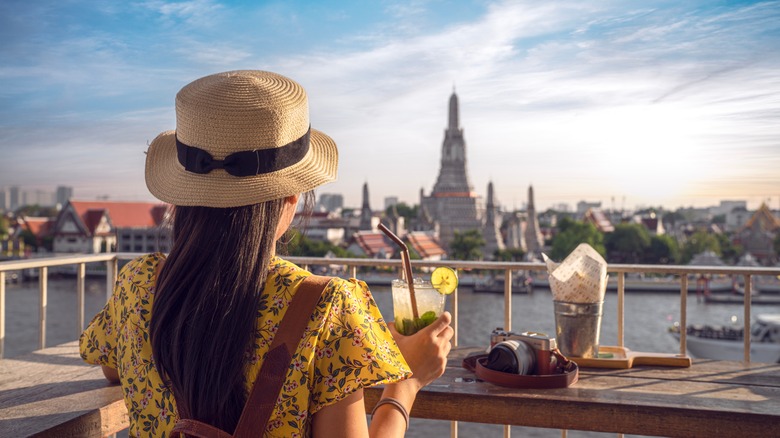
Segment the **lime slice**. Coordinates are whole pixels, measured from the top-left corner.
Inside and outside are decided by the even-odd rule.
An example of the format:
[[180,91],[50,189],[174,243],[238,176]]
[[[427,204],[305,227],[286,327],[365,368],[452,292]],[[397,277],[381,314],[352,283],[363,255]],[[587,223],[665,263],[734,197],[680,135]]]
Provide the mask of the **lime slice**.
[[440,293],[448,295],[454,292],[458,285],[458,281],[456,273],[453,269],[446,267],[437,267],[432,273],[431,278],[431,282],[434,288],[436,288]]

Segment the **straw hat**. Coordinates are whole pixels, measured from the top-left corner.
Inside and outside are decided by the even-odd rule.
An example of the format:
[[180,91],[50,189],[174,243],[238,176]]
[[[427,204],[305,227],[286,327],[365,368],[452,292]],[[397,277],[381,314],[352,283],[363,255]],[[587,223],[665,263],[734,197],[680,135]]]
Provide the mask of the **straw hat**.
[[304,89],[289,78],[266,71],[233,71],[208,76],[194,81],[181,89],[176,98],[176,130],[164,132],[154,139],[147,151],[145,175],[147,186],[153,195],[164,202],[183,206],[234,207],[254,204],[305,192],[336,179],[338,154],[334,141],[325,134],[310,128],[307,97]]

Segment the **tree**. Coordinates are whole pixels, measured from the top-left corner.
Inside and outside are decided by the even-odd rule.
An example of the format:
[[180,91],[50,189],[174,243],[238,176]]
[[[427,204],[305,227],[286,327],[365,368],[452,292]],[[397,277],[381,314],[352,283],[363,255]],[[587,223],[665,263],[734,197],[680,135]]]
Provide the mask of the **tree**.
[[677,241],[672,237],[668,235],[657,235],[651,237],[650,244],[644,253],[643,263],[654,264],[673,264],[678,262],[679,258],[679,247]]
[[691,261],[694,256],[708,250],[715,252],[719,257],[721,254],[721,249],[718,239],[714,235],[710,234],[703,230],[697,231],[689,237],[683,246],[681,257],[681,262],[686,264]]
[[320,241],[307,238],[297,230],[291,230],[287,233],[292,233],[292,237],[287,247],[285,252],[292,256],[323,257],[330,251],[338,257],[355,257],[352,253],[329,242]]
[[496,250],[494,254],[494,259],[497,261],[504,261],[508,262],[513,261],[522,261],[526,253],[522,249],[518,248],[511,248],[513,249]]
[[[418,211],[418,205],[410,206],[402,202],[395,204],[396,210],[399,216],[404,217],[408,221],[417,217]],[[386,216],[389,216],[393,207],[394,206],[389,206],[385,211]]]
[[666,225],[669,228],[673,228],[677,223],[686,220],[685,215],[678,211],[673,212],[669,212],[664,214],[663,219],[664,224],[669,224],[672,226]]
[[0,239],[4,238],[7,236],[8,232],[8,225],[7,218],[4,216],[0,216]]
[[716,236],[720,249],[721,258],[728,264],[734,264],[738,261],[741,254],[743,254],[744,250],[741,245],[734,244],[729,236],[725,234],[717,234]]
[[577,221],[567,218],[563,218],[559,223],[558,228],[559,232],[555,236],[552,241],[551,257],[555,260],[560,261],[570,254],[580,243],[587,243],[603,256],[607,254],[603,243],[604,239],[603,234],[597,230],[594,224]]
[[607,233],[604,240],[604,244],[607,252],[608,258],[610,262],[625,263],[640,263],[646,250],[650,247],[651,242],[651,238],[649,233],[643,225],[634,223],[630,224],[618,224],[613,232]]
[[481,249],[486,243],[480,232],[477,230],[469,230],[462,232],[454,232],[454,237],[452,242],[450,245],[450,254],[453,259],[458,260],[481,260],[483,255]]
[[778,232],[775,236],[774,240],[773,241],[773,246],[776,258],[780,253],[780,232]]
[[30,231],[24,228],[19,234],[23,240],[25,245],[37,249],[38,247],[38,240],[36,236]]
[[16,216],[20,217],[24,216],[45,217],[56,217],[58,214],[56,207],[42,207],[36,204],[34,205],[27,205],[20,207],[16,210]]

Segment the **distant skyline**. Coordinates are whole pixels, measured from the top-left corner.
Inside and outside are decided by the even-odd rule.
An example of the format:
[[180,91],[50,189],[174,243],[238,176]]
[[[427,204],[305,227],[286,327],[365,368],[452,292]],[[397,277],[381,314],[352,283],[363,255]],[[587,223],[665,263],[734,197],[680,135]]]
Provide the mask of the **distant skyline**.
[[715,206],[722,200],[746,200],[751,210],[766,202],[778,209],[780,200],[780,2],[722,1],[423,1],[181,1],[2,1],[0,8],[0,188],[16,185],[29,190],[53,190],[59,185],[72,186],[77,199],[109,195],[112,200],[153,200],[142,179],[146,145],[161,131],[175,128],[174,97],[183,85],[206,74],[237,69],[264,69],[284,74],[301,83],[308,91],[313,126],[331,135],[340,147],[339,181],[319,188],[318,193],[343,193],[345,206],[360,207],[362,183],[369,184],[372,209],[381,210],[388,195],[416,205],[421,188],[428,194],[436,181],[450,93],[456,89],[467,147],[469,177],[477,193],[484,198],[491,180],[498,200],[508,210],[524,205],[528,186],[533,184],[538,211],[564,202],[574,209],[578,201],[601,202],[605,208]]

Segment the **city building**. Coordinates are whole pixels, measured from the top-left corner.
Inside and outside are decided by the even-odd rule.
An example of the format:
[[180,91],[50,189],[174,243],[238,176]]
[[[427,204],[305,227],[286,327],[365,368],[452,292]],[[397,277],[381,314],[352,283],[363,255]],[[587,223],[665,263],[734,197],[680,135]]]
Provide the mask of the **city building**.
[[[602,208],[592,207],[585,212],[583,220],[586,223],[590,223],[594,225],[598,231],[604,233],[608,233],[614,231],[614,226],[610,221],[607,216],[601,209]],[[579,209],[579,203],[578,206]]]
[[759,209],[755,212],[742,228],[738,230],[734,237],[734,242],[742,246],[745,252],[751,254],[757,261],[766,266],[770,266],[776,263],[778,256],[774,249],[774,241],[778,233],[780,233],[780,220],[774,215],[766,204],[762,204]]
[[60,212],[55,221],[53,229],[53,250],[57,253],[97,253],[118,251],[123,252],[148,252],[161,251],[166,252],[170,250],[170,231],[165,222],[168,206],[160,203],[103,201],[84,201],[70,200]]
[[581,201],[577,203],[576,210],[577,216],[584,216],[587,211],[591,209],[601,209],[601,202],[593,202]]
[[396,249],[386,236],[380,232],[365,230],[360,230],[353,234],[352,242],[346,250],[360,257],[387,259],[391,258]]
[[66,205],[69,200],[73,197],[73,188],[68,186],[57,186],[55,198],[57,204],[61,207]]
[[343,208],[344,202],[343,195],[339,194],[328,193],[324,193],[318,196],[317,204],[317,208],[319,211],[334,212],[340,212]]
[[439,244],[436,238],[431,233],[421,232],[410,232],[405,237],[405,241],[410,252],[412,252],[417,255],[420,259],[427,261],[439,261],[446,256],[446,251]]

